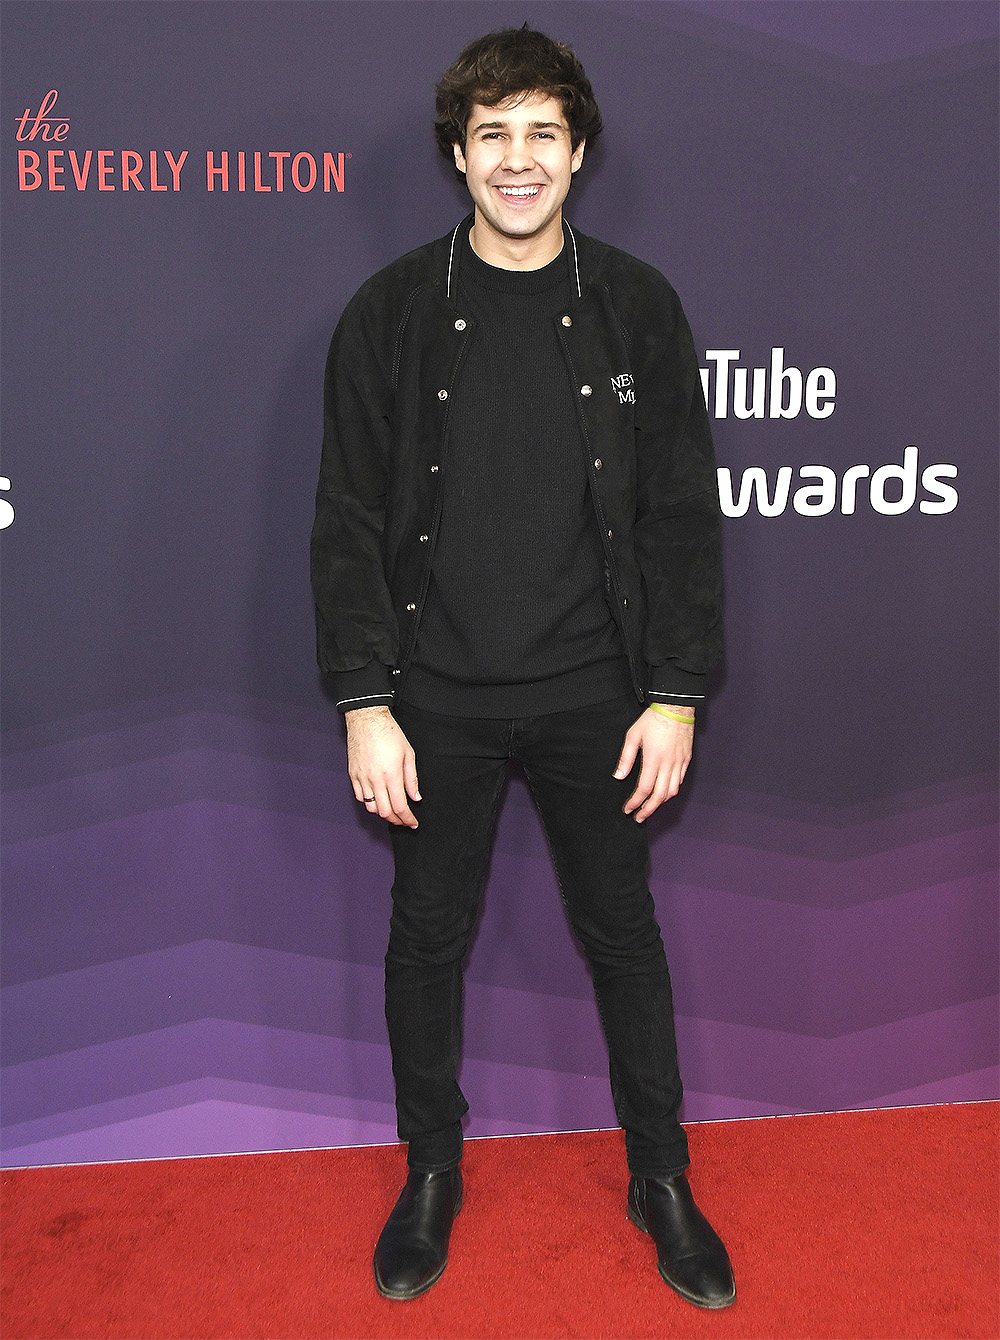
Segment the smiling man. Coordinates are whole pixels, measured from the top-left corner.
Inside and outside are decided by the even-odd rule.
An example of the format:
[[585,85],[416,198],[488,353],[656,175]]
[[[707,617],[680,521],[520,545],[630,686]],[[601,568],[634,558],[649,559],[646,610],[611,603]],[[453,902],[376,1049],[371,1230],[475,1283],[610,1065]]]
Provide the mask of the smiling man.
[[488,35],[470,44],[437,85],[437,143],[467,184],[475,211],[444,237],[402,257],[366,283],[347,307],[334,336],[327,365],[325,435],[311,552],[320,660],[346,716],[349,776],[358,803],[391,825],[396,873],[386,966],[386,1005],[400,1138],[408,1143],[408,1179],[375,1247],[375,1280],[385,1297],[409,1300],[431,1287],[445,1269],[451,1225],[462,1204],[462,1119],[469,1108],[459,1086],[463,961],[476,920],[507,761],[520,761],[546,829],[570,923],[586,955],[609,1050],[612,1094],[627,1146],[629,1216],[655,1243],[660,1274],[683,1298],[706,1308],[726,1307],[736,1296],[728,1255],[691,1195],[668,969],[648,883],[646,819],[677,792],[687,771],[706,672],[721,654],[718,495],[711,438],[691,336],[675,292],[653,267],[574,230],[563,218],[563,202],[602,126],[589,82],[572,50],[527,27]]
[[586,141],[575,141],[558,97],[537,91],[521,94],[495,107],[473,104],[464,140],[452,145],[457,168],[463,173],[475,204],[475,217],[470,233],[474,252],[495,266],[512,270],[539,269],[555,258],[563,249],[562,206],[570,187],[572,176],[582,164]]

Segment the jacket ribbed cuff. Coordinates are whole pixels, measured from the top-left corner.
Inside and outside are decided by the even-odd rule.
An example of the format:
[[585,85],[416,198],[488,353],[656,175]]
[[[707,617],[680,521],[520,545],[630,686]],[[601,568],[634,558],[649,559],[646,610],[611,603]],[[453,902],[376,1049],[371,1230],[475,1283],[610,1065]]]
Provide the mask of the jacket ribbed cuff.
[[333,672],[331,676],[336,696],[336,707],[342,713],[359,708],[391,704],[394,695],[390,683],[390,669],[374,659],[362,668],[344,672]]
[[662,665],[648,667],[648,679],[646,696],[647,702],[668,702],[683,705],[695,706],[705,698],[705,675],[684,670],[673,663],[669,662]]

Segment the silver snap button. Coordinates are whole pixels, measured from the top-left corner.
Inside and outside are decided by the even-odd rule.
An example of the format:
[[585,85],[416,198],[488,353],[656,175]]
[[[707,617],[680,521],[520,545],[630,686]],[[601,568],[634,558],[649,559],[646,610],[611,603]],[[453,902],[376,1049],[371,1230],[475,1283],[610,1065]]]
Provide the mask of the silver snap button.
[[414,603],[407,603],[406,610],[410,612],[415,611],[416,607]]
[[464,331],[467,324],[465,320],[459,317],[454,323],[454,328],[458,331]]
[[430,467],[430,473],[436,473],[439,471],[439,467],[436,463]]
[[581,395],[588,397],[592,394],[592,390],[591,386],[585,384],[581,388]]
[[602,466],[602,460],[598,457],[594,462],[594,466],[596,470],[601,470]]
[[569,315],[565,315],[561,318],[561,322],[564,327],[569,327],[573,325],[572,319]]
[[421,543],[429,541],[429,536],[426,534],[421,534],[419,538]]
[[441,389],[438,393],[439,400],[443,401],[448,398],[448,391],[445,389]]
[[397,676],[402,672],[398,669],[393,669],[391,673],[396,676]]
[[623,604],[623,608],[627,608],[628,604],[628,600],[627,597],[623,597],[622,604]]
[[613,538],[613,531],[609,529],[607,533],[608,538],[611,539]]

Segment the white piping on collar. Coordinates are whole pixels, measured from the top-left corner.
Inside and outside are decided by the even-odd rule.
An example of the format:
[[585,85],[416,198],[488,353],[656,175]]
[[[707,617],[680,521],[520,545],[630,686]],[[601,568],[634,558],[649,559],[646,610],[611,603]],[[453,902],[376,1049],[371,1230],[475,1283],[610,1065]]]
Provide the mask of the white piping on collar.
[[[458,233],[461,226],[460,222],[453,231],[450,244],[446,284],[446,297],[450,301],[454,253]],[[577,243],[572,227],[566,221],[565,226],[569,233],[572,245],[575,278],[578,298],[582,298],[582,292],[579,269]]]
[[582,298],[582,291],[580,277],[576,239],[572,228],[567,221],[566,226],[571,239],[573,250],[574,267],[577,291],[578,298]]
[[454,253],[458,231],[462,226],[460,221],[454,230],[451,239],[448,264],[446,286],[446,297],[450,302]]

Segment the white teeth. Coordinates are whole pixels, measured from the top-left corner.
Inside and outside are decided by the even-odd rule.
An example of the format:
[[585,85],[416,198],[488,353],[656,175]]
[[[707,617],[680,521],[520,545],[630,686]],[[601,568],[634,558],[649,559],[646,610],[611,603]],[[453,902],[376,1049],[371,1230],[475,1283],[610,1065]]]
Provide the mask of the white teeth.
[[504,195],[526,196],[537,194],[540,188],[537,186],[513,187],[509,187],[503,186],[499,188]]

